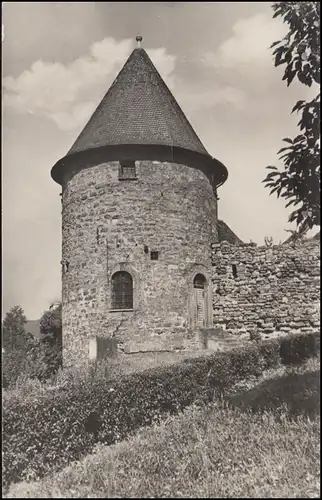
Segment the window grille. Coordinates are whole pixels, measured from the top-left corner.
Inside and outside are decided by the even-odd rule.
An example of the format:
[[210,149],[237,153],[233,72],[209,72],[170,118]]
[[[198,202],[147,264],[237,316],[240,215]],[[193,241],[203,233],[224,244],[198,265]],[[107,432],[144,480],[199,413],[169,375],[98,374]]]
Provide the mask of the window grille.
[[206,278],[201,274],[197,274],[194,279],[194,288],[204,289],[206,284]]
[[158,260],[159,256],[159,252],[157,251],[151,251],[151,260]]
[[136,173],[135,161],[125,161],[124,162],[120,162],[119,173],[119,179],[122,180],[131,179],[135,179],[137,178]]
[[132,277],[128,272],[120,271],[115,273],[112,277],[112,309],[133,309],[133,282]]

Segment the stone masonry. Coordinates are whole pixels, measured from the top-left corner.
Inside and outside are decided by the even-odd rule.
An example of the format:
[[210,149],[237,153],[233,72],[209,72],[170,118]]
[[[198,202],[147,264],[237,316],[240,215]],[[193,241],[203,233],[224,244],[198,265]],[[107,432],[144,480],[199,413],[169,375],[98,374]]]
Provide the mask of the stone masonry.
[[132,52],[90,119],[67,154],[54,165],[51,171],[52,178],[62,186],[62,306],[63,352],[63,366],[81,364],[99,358],[98,347],[116,341],[119,349],[128,352],[180,349],[199,345],[196,333],[200,325],[210,328],[212,323],[211,242],[217,240],[217,189],[226,181],[228,173],[226,167],[208,153],[144,49],[139,46]]
[[[293,330],[309,331],[319,326],[319,242],[285,246],[259,247],[243,244],[217,216],[217,190],[226,181],[228,174],[226,167],[208,153],[144,49],[140,46],[133,51],[101,102],[67,154],[55,163],[51,171],[52,178],[62,186],[62,300],[63,366],[86,365],[90,359],[98,359],[98,346],[114,345],[126,352],[203,348],[202,336],[205,330],[216,334],[218,327],[232,333],[259,331],[265,333]],[[222,236],[236,244],[220,243]]]
[[255,331],[264,334],[270,334],[274,332],[291,332],[296,331],[307,332],[320,329],[320,241],[310,240],[286,245],[264,246],[258,247],[253,244],[232,245],[225,242],[212,245],[213,257],[213,322],[215,327],[220,327],[228,332],[235,333],[251,332]]

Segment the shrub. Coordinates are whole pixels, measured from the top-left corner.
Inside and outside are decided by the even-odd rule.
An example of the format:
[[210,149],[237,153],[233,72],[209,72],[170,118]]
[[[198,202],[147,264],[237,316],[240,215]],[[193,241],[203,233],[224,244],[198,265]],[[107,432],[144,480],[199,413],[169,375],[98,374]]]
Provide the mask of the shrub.
[[[217,402],[204,408],[189,407],[180,415],[170,417],[160,425],[154,425],[147,429],[143,429],[130,439],[111,447],[98,445],[93,453],[67,467],[61,473],[49,475],[41,481],[30,483],[23,482],[11,487],[7,498],[190,498],[305,498],[318,498],[320,471],[319,441],[320,431],[319,419],[310,420],[303,417],[289,420],[286,412],[276,419],[276,412],[265,411],[261,414],[231,409],[226,402]],[[295,386],[287,386],[285,392],[291,401],[295,390],[299,403],[305,384],[299,389],[295,380]],[[274,386],[270,388],[272,395],[280,389],[280,379],[274,379]]]
[[282,341],[280,347],[280,353],[281,363],[285,365],[292,365],[301,363],[308,358],[317,356],[320,346],[320,334],[307,335],[303,334],[293,336]]
[[311,371],[309,370],[301,373],[299,370],[292,372],[286,372],[281,376],[277,378],[266,379],[245,393],[234,394],[227,398],[230,406],[241,407],[246,410],[258,413],[264,412],[271,409],[277,419],[286,412],[293,417],[305,415],[312,419],[316,418],[320,413],[320,370]]
[[8,389],[15,387],[17,383],[28,379],[35,378],[37,373],[41,374],[45,367],[41,358],[39,346],[35,343],[29,346],[28,350],[15,348],[17,349],[7,350],[2,357],[2,387]]
[[38,341],[34,340],[29,342],[28,348],[24,349],[17,348],[5,351],[2,356],[2,387],[6,389],[11,389],[31,379],[35,379],[44,382],[50,378],[57,370],[61,357],[59,348],[53,347],[50,348]]
[[[4,397],[3,422],[3,476],[5,484],[22,479],[27,479],[41,476],[54,468],[61,467],[91,451],[95,443],[100,442],[111,444],[128,436],[139,428],[161,420],[167,415],[176,413],[195,402],[206,402],[213,398],[214,392],[219,394],[229,390],[242,378],[259,375],[263,369],[275,366],[277,359],[278,344],[274,341],[242,348],[192,359],[173,365],[155,368],[106,381],[103,377],[82,379],[77,382],[70,382],[63,387],[32,394],[19,398],[8,395]],[[305,359],[308,352],[315,352],[313,348],[301,350],[301,346],[311,345],[309,341],[292,342],[292,338],[282,341],[284,360],[291,359],[295,351],[297,358]],[[289,358],[285,354],[285,350],[289,350]]]
[[258,344],[258,348],[263,360],[263,369],[265,370],[271,368],[276,368],[280,363],[280,344],[281,346],[280,340],[276,339],[271,340],[262,342]]
[[62,305],[60,302],[57,307],[51,306],[49,310],[45,311],[41,317],[40,324],[41,342],[47,366],[45,377],[48,378],[57,372],[62,365]]

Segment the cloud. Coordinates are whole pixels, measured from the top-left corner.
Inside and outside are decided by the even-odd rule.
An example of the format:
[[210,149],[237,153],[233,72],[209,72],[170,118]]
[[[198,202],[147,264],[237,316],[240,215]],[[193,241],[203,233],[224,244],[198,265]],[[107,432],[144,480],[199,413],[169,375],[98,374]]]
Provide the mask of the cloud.
[[[3,78],[3,105],[18,113],[25,114],[29,113],[37,116],[49,118],[62,130],[74,130],[83,127],[95,109],[103,95],[112,83],[116,75],[123,65],[131,50],[133,44],[132,40],[126,39],[119,42],[112,38],[107,38],[95,43],[90,47],[89,55],[78,58],[66,65],[59,63],[45,62],[40,60],[33,63],[31,67],[16,78],[10,76]],[[170,77],[175,67],[175,56],[167,54],[164,48],[148,50],[150,57],[164,78]]]
[[187,115],[187,116],[201,111],[220,106],[231,106],[235,111],[244,109],[247,101],[246,95],[244,91],[233,86],[216,84],[213,84],[211,89],[200,92],[200,89],[193,89],[188,86],[181,86],[178,102]]
[[[233,35],[221,43],[215,51],[205,53],[203,60],[204,65],[216,72],[223,84],[229,82],[245,92],[249,101],[254,101],[256,95],[260,99],[263,95],[272,97],[278,92],[284,91],[286,87],[282,89],[281,84],[283,68],[274,68],[273,56],[270,47],[274,41],[280,40],[285,36],[287,29],[280,19],[274,19],[268,14],[261,13],[248,18],[239,19],[232,27]],[[272,103],[265,100],[261,104],[269,114]],[[291,91],[298,85],[295,81]]]
[[168,54],[167,53],[165,48],[159,48],[157,49],[148,49],[146,50],[153,63],[161,75],[163,79],[167,79],[169,82],[169,79],[174,72],[176,60],[176,56]]
[[214,53],[208,52],[203,59],[205,64],[218,68],[237,68],[247,71],[251,65],[258,73],[261,68],[272,68],[272,58],[270,46],[273,42],[282,38],[286,32],[286,28],[280,20],[272,18],[265,14],[258,14],[248,18],[238,20],[233,27],[233,36],[223,42]]
[[268,14],[259,13],[248,18],[239,19],[232,27],[233,35],[224,41],[212,52],[207,51],[202,59],[203,66],[213,73],[213,80],[217,81],[223,92],[236,99],[235,111],[241,110],[249,115],[255,116],[261,114],[274,119],[282,102],[292,99],[310,99],[315,95],[316,89],[305,87],[295,79],[289,90],[282,80],[285,67],[274,67],[274,60],[271,47],[272,43],[282,39],[287,32],[287,26],[279,19],[274,19]]
[[[16,78],[10,76],[3,78],[3,106],[19,114],[29,114],[51,120],[61,130],[79,132],[85,125],[126,60],[133,48],[133,40],[127,39],[118,42],[113,38],[107,38],[93,44],[89,47],[89,54],[76,59],[68,64],[38,60]],[[200,93],[200,79],[204,80],[202,72],[196,86],[192,80],[182,77],[176,63],[176,56],[168,53],[164,47],[154,49],[146,49],[147,53],[186,113],[188,118],[203,110],[219,106],[230,106],[237,110],[245,108],[246,100],[246,95],[243,90],[233,85],[219,82],[214,83],[212,78],[211,87],[206,88]],[[213,55],[205,55],[208,64],[213,65]]]

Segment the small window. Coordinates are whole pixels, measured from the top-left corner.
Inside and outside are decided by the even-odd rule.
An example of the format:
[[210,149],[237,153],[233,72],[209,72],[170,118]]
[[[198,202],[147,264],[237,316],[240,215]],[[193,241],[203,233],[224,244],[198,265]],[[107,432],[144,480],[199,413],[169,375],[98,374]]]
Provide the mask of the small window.
[[119,180],[137,179],[136,172],[135,161],[122,161],[121,163],[120,161],[119,172]]
[[236,264],[232,264],[232,269],[233,277],[236,278],[237,278],[238,274],[237,276],[237,266]]
[[207,282],[205,276],[201,274],[197,274],[194,279],[194,280],[193,284],[194,288],[203,289],[205,288]]
[[219,199],[216,187],[213,188],[213,193],[216,200],[219,201]]
[[159,252],[157,251],[151,251],[151,260],[158,260],[159,256]]
[[128,272],[120,271],[113,274],[111,282],[112,282],[112,309],[133,309],[133,282],[132,277]]

